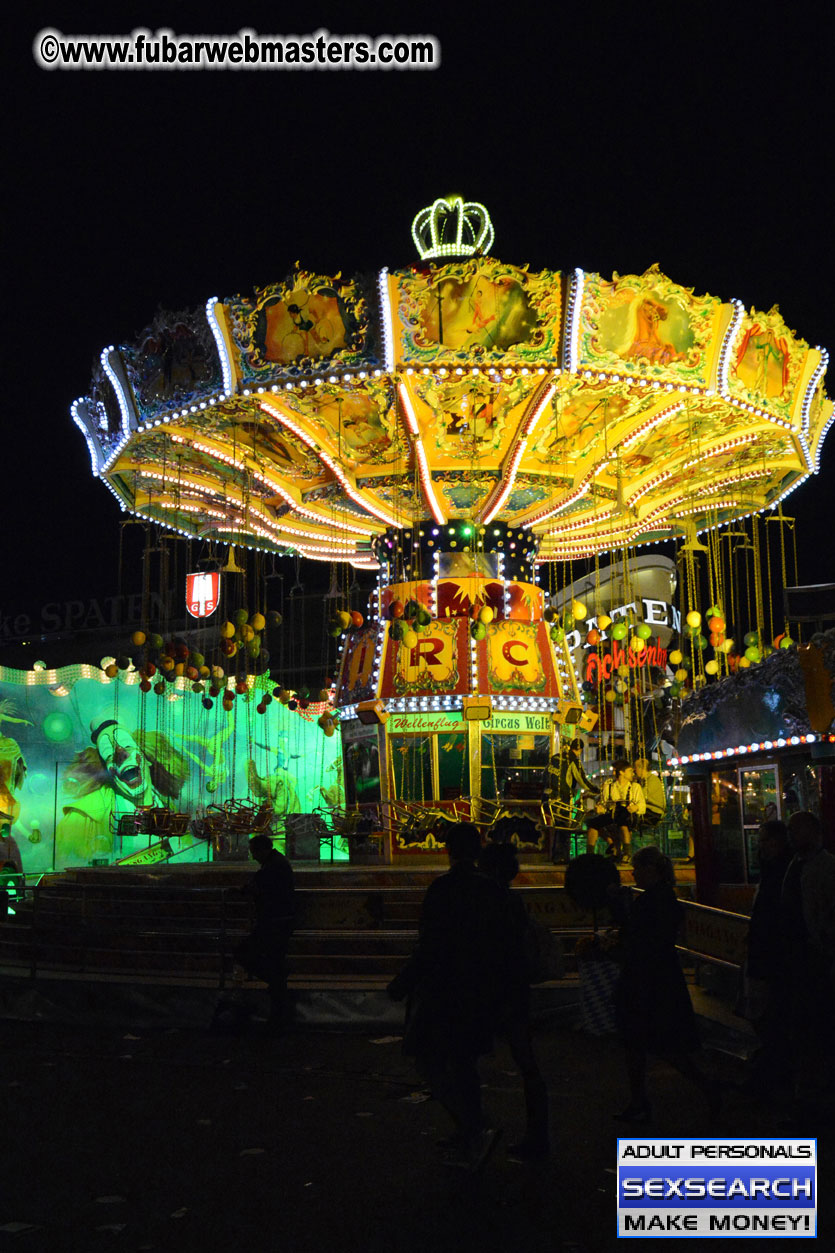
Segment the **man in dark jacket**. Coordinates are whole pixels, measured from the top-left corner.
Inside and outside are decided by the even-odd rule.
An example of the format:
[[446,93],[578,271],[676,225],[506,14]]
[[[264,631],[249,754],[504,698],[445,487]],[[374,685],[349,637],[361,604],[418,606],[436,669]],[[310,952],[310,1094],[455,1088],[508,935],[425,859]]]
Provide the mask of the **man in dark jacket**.
[[789,1080],[791,1073],[791,1041],[788,1021],[780,1002],[783,973],[784,940],[781,930],[783,881],[793,856],[785,823],[770,819],[761,825],[758,837],[760,881],[753,903],[749,926],[747,959],[743,968],[741,1008],[752,1022],[763,1046],[750,1060],[748,1086],[754,1090],[773,1091]]
[[288,859],[274,847],[268,834],[259,834],[249,841],[250,854],[261,866],[243,890],[255,901],[256,921],[252,933],[235,949],[235,958],[250,974],[267,983],[270,997],[269,1026],[279,1031],[284,1023],[287,994],[286,954],[288,942],[293,930],[295,909],[293,869]]
[[395,1000],[409,996],[404,1051],[414,1057],[418,1071],[428,1081],[434,1097],[443,1105],[454,1122],[461,1148],[457,1163],[475,1170],[485,1163],[500,1133],[484,1126],[477,1058],[492,1049],[493,1031],[505,984],[504,967],[512,945],[503,897],[497,884],[478,872],[475,865],[480,849],[479,831],[468,823],[452,825],[446,838],[451,870],[429,885],[421,910],[418,947],[402,972],[390,984],[389,993]]

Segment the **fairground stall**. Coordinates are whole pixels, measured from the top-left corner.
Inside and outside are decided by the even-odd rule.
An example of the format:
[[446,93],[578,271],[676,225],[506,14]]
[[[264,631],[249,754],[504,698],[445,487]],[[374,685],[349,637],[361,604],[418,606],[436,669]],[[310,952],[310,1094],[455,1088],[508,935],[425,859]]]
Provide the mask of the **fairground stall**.
[[668,765],[685,776],[692,801],[694,834],[697,851],[697,884],[699,901],[747,914],[759,879],[758,832],[763,821],[788,820],[795,811],[811,811],[821,818],[826,848],[835,848],[835,629],[813,635],[809,643],[790,650],[780,650],[757,666],[699,693],[690,701],[678,740],[678,754]]
[[[211,824],[247,825],[314,809],[324,795],[342,845],[368,838],[388,856],[411,857],[435,847],[439,817],[465,813],[486,826],[496,822],[531,856],[547,856],[554,815],[542,806],[542,771],[580,727],[586,732],[587,762],[600,774],[618,754],[648,757],[666,777],[687,701],[798,638],[792,622],[773,621],[779,583],[792,582],[795,539],[783,502],[816,470],[833,408],[823,389],[827,355],[790,330],[776,308],[764,312],[681,285],[655,267],[638,276],[533,270],[492,256],[493,230],[485,207],[453,198],[437,200],[414,218],[415,264],[350,279],[301,268],[250,295],[208,300],[202,309],[159,315],[136,340],[103,349],[90,390],[71,410],[89,449],[93,473],[153,536],[176,535],[201,642],[148,629],[113,645],[116,659],[99,674],[69,677],[47,670],[2,676],[14,796],[9,808],[26,863],[123,857],[133,809],[175,810],[186,831],[152,840],[160,849],[209,834],[198,847],[204,857],[221,848]],[[273,606],[262,564],[276,556],[329,565],[334,595],[322,608],[337,645],[308,684],[290,684],[264,643]],[[348,578],[377,579],[367,607],[352,604]]]

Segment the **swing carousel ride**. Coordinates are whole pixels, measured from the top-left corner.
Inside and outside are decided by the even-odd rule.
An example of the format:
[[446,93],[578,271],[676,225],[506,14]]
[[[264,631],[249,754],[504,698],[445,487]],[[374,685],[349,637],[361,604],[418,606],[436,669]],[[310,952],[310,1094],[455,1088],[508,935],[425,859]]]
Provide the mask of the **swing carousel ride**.
[[[823,391],[828,355],[790,331],[776,307],[765,313],[681,286],[654,267],[642,275],[536,272],[491,256],[493,229],[485,207],[450,196],[419,212],[411,229],[420,262],[370,277],[327,276],[303,269],[246,297],[208,300],[203,310],[159,317],[136,342],[103,350],[90,393],[71,407],[98,476],[127,512],[183,537],[378,573],[367,614],[341,608],[328,621],[343,648],[331,691],[291,691],[252,648],[269,607],[220,605],[216,665],[184,655],[172,689],[225,717],[269,720],[280,708],[315,714],[324,736],[341,744],[346,807],[375,830],[390,830],[396,855],[434,847],[433,826],[440,815],[508,821],[521,848],[544,856],[554,813],[541,808],[542,773],[563,742],[584,730],[601,763],[617,750],[641,754],[674,733],[687,695],[792,644],[790,624],[774,620],[775,580],[790,578],[794,523],[782,513],[786,497],[816,471],[834,407]],[[133,670],[114,677],[159,689],[163,640],[141,639]]]

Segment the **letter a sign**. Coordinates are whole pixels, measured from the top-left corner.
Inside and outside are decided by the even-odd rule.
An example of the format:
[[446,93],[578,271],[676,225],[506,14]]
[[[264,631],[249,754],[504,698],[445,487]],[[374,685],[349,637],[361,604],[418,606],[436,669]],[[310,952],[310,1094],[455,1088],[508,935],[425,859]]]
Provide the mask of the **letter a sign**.
[[218,607],[220,586],[220,572],[200,573],[187,574],[186,605],[189,613],[194,617],[201,618],[210,616]]

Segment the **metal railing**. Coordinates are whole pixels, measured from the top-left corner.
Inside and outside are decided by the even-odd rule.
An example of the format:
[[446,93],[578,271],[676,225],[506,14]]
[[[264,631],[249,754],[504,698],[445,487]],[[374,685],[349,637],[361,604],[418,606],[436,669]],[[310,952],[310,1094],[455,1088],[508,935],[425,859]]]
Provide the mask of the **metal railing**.
[[[236,886],[178,887],[170,892],[158,885],[121,884],[117,891],[101,884],[63,882],[59,885],[40,883],[26,887],[24,900],[31,902],[28,929],[23,910],[18,910],[15,919],[4,933],[8,937],[21,940],[28,930],[30,949],[28,967],[30,978],[35,979],[41,969],[69,969],[86,974],[94,965],[90,960],[93,949],[106,947],[107,935],[118,932],[120,919],[124,925],[133,921],[138,932],[148,938],[169,938],[172,947],[155,951],[183,956],[182,941],[190,939],[215,941],[214,945],[201,949],[199,956],[216,958],[214,975],[207,969],[201,977],[212,980],[222,989],[226,983],[230,933],[244,932],[248,923],[242,908],[239,926],[230,915],[230,898],[243,907],[249,903]],[[192,921],[178,928],[173,917],[164,918],[166,905],[184,902],[201,900],[214,907],[211,925],[195,925]],[[145,927],[141,925],[141,914],[134,914],[128,905],[132,902],[143,901],[156,906]],[[129,957],[139,958],[149,950],[138,945],[133,948],[110,948]],[[65,904],[67,897],[78,900],[78,909],[49,908],[48,899]],[[67,950],[66,959],[43,960],[43,953],[48,947],[53,953]],[[134,961],[130,974],[152,973],[149,967],[143,973],[141,961]],[[109,900],[115,908],[96,911],[92,902],[102,903]],[[191,912],[188,904],[184,917]]]
[[[109,971],[116,977],[154,977],[171,980],[190,978],[224,989],[229,979],[228,961],[232,951],[230,942],[247,933],[251,919],[251,903],[238,886],[175,887],[138,884],[111,885],[65,882],[27,885],[23,907],[18,904],[16,917],[2,928],[5,938],[29,944],[28,962],[15,960],[33,980],[46,971],[107,974],[107,965],[94,960],[96,949],[122,954],[126,963]],[[683,900],[685,918],[676,948],[694,961],[737,970],[744,960],[749,920],[747,916]],[[529,900],[534,914],[567,940],[591,933],[593,929],[573,906],[567,911],[551,895],[565,896],[563,888],[551,887],[547,899],[536,893]],[[375,917],[362,921],[363,910],[348,923],[329,924],[337,930],[385,929],[384,903]],[[205,967],[197,972],[183,969],[189,938],[200,942],[190,955],[202,959]],[[298,934],[317,926],[316,919],[300,908]],[[168,967],[141,959],[155,953],[172,957]],[[107,944],[121,932],[128,945]],[[137,942],[131,947],[131,930],[136,932]],[[140,936],[149,943],[146,947],[138,942]],[[394,911],[403,904],[398,896]]]

